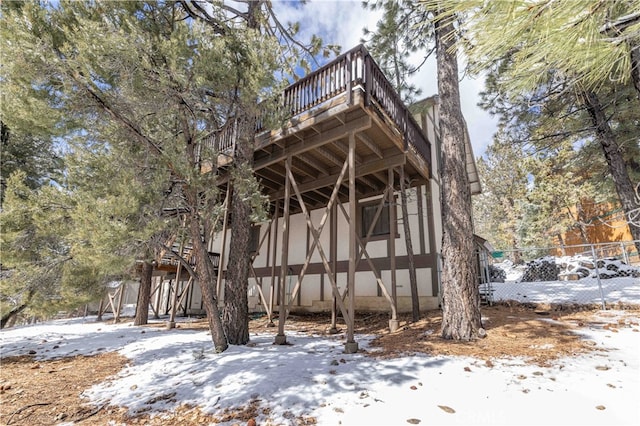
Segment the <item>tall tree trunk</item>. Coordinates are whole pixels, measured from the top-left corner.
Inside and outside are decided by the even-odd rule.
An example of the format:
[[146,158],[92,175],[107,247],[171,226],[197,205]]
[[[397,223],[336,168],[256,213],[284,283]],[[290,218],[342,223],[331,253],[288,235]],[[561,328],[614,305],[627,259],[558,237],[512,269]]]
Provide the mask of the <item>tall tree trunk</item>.
[[[224,331],[216,295],[217,276],[207,248],[203,233],[205,229],[205,219],[201,216],[201,199],[199,189],[185,185],[182,189],[190,211],[187,216],[187,222],[192,248],[196,263],[195,271],[190,270],[193,279],[200,287],[202,298],[202,302],[206,312],[211,336],[216,352],[223,352],[229,347]],[[188,139],[186,147],[186,156],[191,162],[191,167],[199,173],[201,171],[195,149],[197,145]],[[179,284],[176,280],[176,291],[177,293]],[[209,212],[202,212],[205,216]]]
[[407,253],[409,264],[409,270],[410,286],[412,302],[412,321],[417,322],[420,318],[419,297],[418,292],[413,247],[410,230],[407,202],[406,186],[404,177],[404,173],[401,173],[400,180],[401,205],[403,220],[403,228]]
[[248,290],[249,268],[250,257],[249,252],[251,221],[251,206],[248,200],[250,194],[246,194],[244,190],[247,180],[253,179],[252,165],[253,159],[254,121],[246,117],[239,118],[238,130],[239,135],[234,158],[234,173],[232,181],[231,208],[231,234],[229,256],[224,289],[225,301],[223,312],[223,324],[229,343],[236,345],[243,345],[249,342]]
[[141,266],[140,271],[140,280],[136,308],[136,312],[134,320],[134,326],[146,325],[148,322],[148,315],[152,282],[153,264],[148,261],[144,261]]
[[214,267],[210,258],[201,234],[201,224],[197,213],[192,213],[189,221],[190,231],[190,235],[193,246],[193,251],[196,261],[196,277],[193,279],[198,282],[201,290],[203,304],[206,312],[212,339],[216,352],[224,352],[228,347],[228,343],[225,335],[215,294],[216,278]]
[[604,111],[596,94],[592,92],[586,92],[582,94],[596,132],[596,138],[601,145],[621,204],[628,222],[629,229],[632,237],[635,242],[637,252],[640,253],[640,225],[629,220],[632,212],[640,207],[635,198],[635,194],[634,187],[630,179],[626,165],[615,136],[609,124]]
[[[458,78],[457,53],[455,47],[455,31],[452,19],[448,17],[436,22],[435,33],[437,53],[438,90],[440,101],[440,126],[442,145],[442,182],[443,186],[442,203],[443,230],[442,265],[442,337],[446,339],[469,340],[484,336],[485,332],[481,325],[480,300],[474,256],[472,210],[471,196],[465,162],[465,123],[461,113]],[[441,16],[443,11],[439,10],[437,14]]]
[[[238,120],[238,134],[233,165],[234,169],[231,182],[233,191],[231,199],[231,230],[230,251],[225,283],[225,303],[223,311],[223,324],[230,344],[243,345],[249,342],[248,290],[250,258],[249,253],[251,218],[251,206],[248,195],[243,190],[248,179],[254,179],[253,172],[253,161],[256,117],[240,106],[241,111]],[[261,7],[261,2],[249,2],[246,17],[249,28],[259,29],[258,14]],[[255,105],[251,105],[248,110],[253,111]]]

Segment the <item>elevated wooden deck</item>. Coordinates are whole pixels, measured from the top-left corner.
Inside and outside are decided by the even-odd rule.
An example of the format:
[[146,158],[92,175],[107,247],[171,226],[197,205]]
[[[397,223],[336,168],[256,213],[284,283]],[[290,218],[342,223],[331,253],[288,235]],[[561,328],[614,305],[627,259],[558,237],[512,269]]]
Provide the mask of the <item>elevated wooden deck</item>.
[[[348,158],[350,137],[355,137],[355,170],[357,199],[382,194],[389,183],[389,171],[402,166],[405,179],[413,185],[423,183],[431,176],[431,145],[420,127],[366,49],[361,44],[286,88],[282,96],[281,104],[288,118],[280,129],[273,130],[263,129],[259,123],[255,139],[254,170],[266,193],[272,201],[285,198],[286,162],[290,157],[290,170],[307,207],[314,208],[326,205]],[[216,152],[220,153],[217,164],[221,185],[226,186],[228,169],[236,143],[234,126],[228,126],[225,130],[209,137],[205,143]],[[339,198],[345,200],[349,197],[348,181],[344,179],[340,183]],[[300,204],[294,196],[291,200],[291,212],[300,211]]]

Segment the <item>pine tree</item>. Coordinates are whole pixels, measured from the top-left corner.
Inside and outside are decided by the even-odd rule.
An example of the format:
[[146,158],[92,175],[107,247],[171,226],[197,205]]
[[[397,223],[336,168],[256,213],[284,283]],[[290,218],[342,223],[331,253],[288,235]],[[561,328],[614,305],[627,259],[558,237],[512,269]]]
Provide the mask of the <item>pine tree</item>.
[[435,33],[437,54],[440,127],[442,146],[442,213],[443,219],[442,273],[443,303],[442,337],[446,339],[468,340],[487,335],[481,324],[480,303],[474,257],[472,208],[470,187],[466,171],[464,142],[466,137],[466,126],[461,111],[458,78],[457,53],[455,46],[456,35],[453,18],[447,15],[439,5],[435,13]]
[[[262,63],[256,62],[243,68],[243,72],[238,75],[239,87],[243,88],[241,101],[235,109],[235,118],[238,128],[238,134],[231,178],[232,191],[230,211],[231,223],[230,253],[225,279],[225,306],[222,314],[226,336],[231,344],[246,344],[249,340],[248,305],[249,253],[250,229],[255,217],[264,216],[264,200],[260,197],[259,188],[253,173],[254,140],[257,116],[258,90],[244,90],[254,84],[255,76],[264,72]],[[298,30],[297,24],[283,25],[276,16],[270,3],[261,1],[247,2],[245,11],[225,3],[219,5],[223,14],[217,15],[202,8],[199,1],[180,1],[187,14],[196,20],[206,23],[213,34],[221,35],[229,15],[246,26],[248,31],[258,40],[273,41],[277,39],[283,44],[274,50],[276,55],[269,64],[273,68],[278,68],[286,75],[296,75],[296,69],[308,70],[309,66],[307,59],[315,60],[315,55],[321,53],[325,56],[338,50],[337,46],[323,46],[321,39],[314,36],[308,44],[304,44],[295,38]],[[236,50],[244,52],[245,48],[237,45]]]
[[[29,129],[10,128],[5,121],[0,121],[0,176],[0,207],[1,209],[8,177],[14,172],[20,170],[24,172],[25,184],[32,189],[36,189],[49,181],[57,178],[62,167],[60,156],[54,151],[52,137],[45,135],[36,135],[28,131]],[[9,112],[2,108],[2,120],[11,119],[5,115]]]
[[484,191],[473,198],[475,232],[490,241],[496,248],[503,249],[517,248],[522,246],[522,227],[527,225],[523,223],[523,204],[527,195],[528,173],[526,155],[519,143],[510,139],[504,131],[498,131],[491,145],[488,146],[484,156],[477,160],[478,170]]
[[[370,7],[384,7],[386,15],[379,27],[379,32],[372,37],[374,47],[389,46],[389,51],[381,50],[385,62],[391,64],[391,73],[409,69],[395,65],[404,63],[406,49],[410,51],[424,50],[432,42],[437,53],[440,129],[442,148],[442,182],[443,246],[442,250],[443,268],[441,277],[443,293],[443,317],[442,336],[447,339],[468,340],[484,336],[485,332],[480,323],[479,297],[474,257],[472,211],[470,189],[464,160],[465,152],[466,125],[462,116],[459,93],[457,53],[454,42],[458,36],[450,15],[436,2],[428,3],[399,2],[402,7],[398,9],[394,1],[371,2]],[[394,28],[401,36],[394,34]],[[431,53],[425,52],[425,59]]]
[[[566,96],[577,100],[577,110],[586,111],[594,139],[599,143],[620,202],[628,218],[640,207],[635,197],[634,186],[626,166],[621,145],[617,139],[603,98],[614,87],[627,86],[636,88],[636,102],[640,96],[637,66],[640,20],[640,3],[636,0],[624,2],[603,2],[575,1],[558,4],[549,0],[531,3],[517,2],[498,2],[458,1],[451,0],[446,2],[452,14],[461,13],[468,14],[463,29],[468,36],[464,38],[466,51],[476,69],[495,69],[497,63],[503,77],[499,83],[501,88],[510,99],[520,96],[538,99],[541,92],[555,101]],[[633,239],[640,241],[640,228],[630,219],[629,226]],[[530,99],[529,104],[535,114],[538,105],[534,99]]]
[[63,298],[62,278],[64,265],[71,260],[70,248],[65,237],[70,231],[68,213],[59,205],[65,205],[65,194],[53,186],[46,185],[34,190],[28,187],[26,173],[20,170],[13,173],[7,180],[7,187],[4,207],[0,215],[0,242],[2,246],[2,272],[3,276],[0,280],[0,306],[2,313],[0,328],[13,321],[16,316],[29,309],[31,315],[47,315],[78,303],[77,299]]
[[[255,33],[229,23],[223,34],[213,37],[205,24],[186,20],[184,11],[174,3],[89,3],[61,2],[59,6],[42,7],[28,3],[20,11],[7,15],[7,32],[16,47],[14,53],[41,72],[42,83],[57,86],[58,104],[74,114],[116,126],[125,136],[120,142],[144,150],[158,169],[165,171],[169,179],[165,184],[182,204],[172,207],[185,212],[197,265],[191,272],[201,288],[216,351],[226,350],[227,345],[213,289],[215,274],[202,235],[208,235],[214,221],[211,214],[218,199],[215,175],[201,173],[197,147],[207,131],[219,129],[236,114],[239,98],[253,99],[262,88],[270,86],[273,45]],[[203,149],[201,155],[214,159],[214,152]],[[32,84],[34,80],[25,78],[24,85]],[[12,78],[22,81],[16,73]],[[100,45],[92,42],[100,38]],[[252,78],[241,78],[243,74]]]

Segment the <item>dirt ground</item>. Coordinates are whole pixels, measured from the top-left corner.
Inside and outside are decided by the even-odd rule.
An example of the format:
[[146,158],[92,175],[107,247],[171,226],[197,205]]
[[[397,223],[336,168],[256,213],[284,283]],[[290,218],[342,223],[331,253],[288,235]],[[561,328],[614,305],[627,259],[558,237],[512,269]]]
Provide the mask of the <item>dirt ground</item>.
[[[593,326],[605,327],[614,332],[620,327],[633,327],[633,331],[640,332],[640,325],[636,322],[599,321],[592,310],[537,308],[520,305],[501,305],[482,308],[483,324],[488,333],[486,338],[471,342],[453,342],[440,339],[440,311],[424,312],[420,321],[411,324],[409,315],[400,317],[400,329],[394,333],[388,333],[388,314],[360,314],[356,320],[356,332],[379,335],[368,355],[376,357],[391,358],[413,353],[470,356],[483,360],[489,367],[496,358],[514,356],[527,357],[532,364],[547,365],[555,359],[595,350],[589,341],[581,340],[574,331],[582,327]],[[50,425],[68,422],[87,425],[160,425],[177,424],[191,426],[235,420],[238,425],[255,425],[253,419],[264,409],[252,404],[215,416],[202,413],[197,407],[182,406],[173,412],[154,417],[144,414],[134,417],[127,416],[126,408],[88,405],[86,400],[79,397],[82,391],[118,373],[127,364],[127,359],[116,353],[106,353],[90,357],[81,356],[40,362],[30,355],[2,358],[0,367],[0,425]],[[287,329],[323,335],[328,331],[330,323],[327,315],[291,315],[287,322]],[[275,332],[275,328],[269,327],[265,316],[250,321],[250,332]],[[179,328],[207,328],[206,321],[186,324],[180,323]],[[315,424],[315,418],[298,418],[298,424],[305,425]],[[343,331],[347,328],[339,322],[337,327]]]

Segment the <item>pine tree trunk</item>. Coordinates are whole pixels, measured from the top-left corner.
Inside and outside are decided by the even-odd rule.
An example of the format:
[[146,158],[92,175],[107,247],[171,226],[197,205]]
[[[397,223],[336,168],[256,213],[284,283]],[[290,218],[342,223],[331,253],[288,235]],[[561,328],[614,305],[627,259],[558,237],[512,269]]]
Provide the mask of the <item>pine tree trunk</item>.
[[465,123],[461,113],[458,79],[458,72],[453,21],[449,17],[436,23],[435,36],[436,36],[440,125],[442,145],[442,180],[443,184],[442,205],[443,227],[442,268],[442,337],[446,339],[467,340],[483,337],[485,333],[481,323],[480,300],[474,256],[472,212],[471,196],[465,162]]
[[148,315],[152,282],[153,263],[145,261],[142,265],[136,308],[136,312],[134,320],[134,326],[144,325],[148,324]]
[[[249,272],[249,253],[251,218],[251,206],[242,190],[244,186],[241,181],[248,179],[253,179],[253,163],[255,128],[255,117],[243,110],[238,118],[238,132],[237,143],[234,155],[234,175],[231,182],[233,191],[231,199],[231,229],[230,250],[225,282],[225,303],[223,311],[223,324],[229,343],[236,345],[243,345],[249,342],[248,290]],[[246,16],[248,27],[254,29],[259,29],[259,13],[261,6],[261,2],[249,2]]]
[[[592,92],[585,92],[583,95],[587,109],[591,117],[592,122],[596,129],[596,138],[602,147],[609,170],[613,179],[618,196],[626,217],[629,218],[632,212],[640,207],[635,199],[635,194],[634,187],[630,179],[626,165],[615,136],[609,124],[604,111],[596,94]],[[640,253],[640,227],[638,224],[628,220],[628,224],[631,235],[635,243],[637,252]]]
[[228,343],[225,335],[215,294],[216,276],[213,264],[210,259],[201,235],[201,226],[196,213],[190,219],[190,234],[193,246],[194,255],[196,260],[196,272],[197,278],[193,277],[199,284],[201,291],[203,304],[206,312],[212,339],[215,349],[219,353],[225,351],[228,347]]
[[251,206],[247,199],[249,194],[245,194],[242,188],[246,187],[242,180],[253,179],[252,171],[254,126],[253,121],[245,118],[239,121],[239,136],[234,159],[234,177],[232,181],[231,212],[231,236],[224,291],[225,301],[223,312],[223,322],[225,333],[230,344],[243,345],[249,342],[248,287],[250,257],[249,251],[251,220]]

